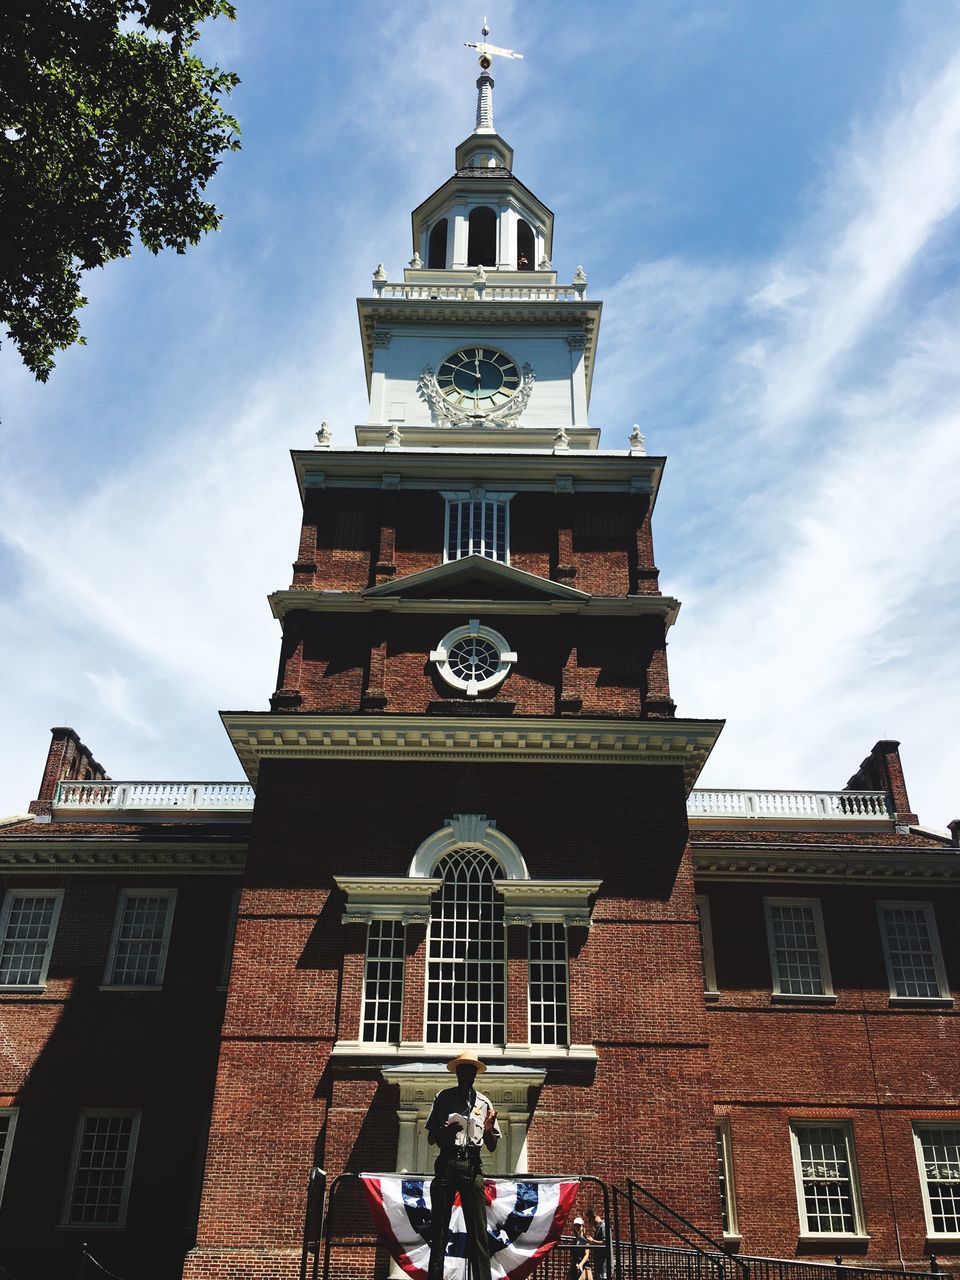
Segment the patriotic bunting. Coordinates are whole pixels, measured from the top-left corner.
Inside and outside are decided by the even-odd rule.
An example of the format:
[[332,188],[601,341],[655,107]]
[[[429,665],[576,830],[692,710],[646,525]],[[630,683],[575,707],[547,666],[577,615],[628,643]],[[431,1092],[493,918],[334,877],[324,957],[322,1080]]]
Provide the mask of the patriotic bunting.
[[[559,1238],[578,1191],[578,1179],[541,1179],[530,1181],[490,1178],[485,1180],[492,1280],[524,1280]],[[394,1175],[360,1175],[377,1231],[398,1263],[413,1280],[426,1280],[432,1239],[430,1190],[432,1179]],[[444,1280],[462,1280],[466,1273],[466,1235],[463,1211],[457,1196],[452,1210],[444,1266]]]

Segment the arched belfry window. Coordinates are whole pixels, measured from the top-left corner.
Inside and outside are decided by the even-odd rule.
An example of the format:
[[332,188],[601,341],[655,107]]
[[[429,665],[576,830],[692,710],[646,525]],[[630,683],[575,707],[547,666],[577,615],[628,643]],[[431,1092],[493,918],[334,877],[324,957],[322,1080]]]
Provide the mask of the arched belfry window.
[[503,874],[497,858],[481,847],[461,847],[443,855],[433,874],[442,880],[442,887],[432,903],[427,962],[426,1042],[438,1044],[502,1044],[505,1039],[506,960],[503,900],[493,885]]
[[469,216],[468,249],[467,263],[471,266],[494,266],[497,262],[497,216],[494,210],[488,207],[479,207],[472,210]]
[[430,232],[428,247],[428,269],[445,269],[447,262],[447,246],[448,224],[447,219],[445,218],[437,222]]
[[532,270],[536,267],[535,258],[535,242],[533,230],[525,220],[519,219],[517,226],[517,269],[522,270]]

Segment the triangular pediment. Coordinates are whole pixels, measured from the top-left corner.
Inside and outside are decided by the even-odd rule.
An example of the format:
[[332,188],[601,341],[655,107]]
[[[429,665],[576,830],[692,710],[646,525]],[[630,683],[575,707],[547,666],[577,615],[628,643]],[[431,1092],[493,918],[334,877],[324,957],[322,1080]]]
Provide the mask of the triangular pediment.
[[566,585],[480,556],[472,555],[380,584],[365,591],[364,597],[403,597],[429,599],[500,600],[563,600],[584,602],[590,598],[588,594]]

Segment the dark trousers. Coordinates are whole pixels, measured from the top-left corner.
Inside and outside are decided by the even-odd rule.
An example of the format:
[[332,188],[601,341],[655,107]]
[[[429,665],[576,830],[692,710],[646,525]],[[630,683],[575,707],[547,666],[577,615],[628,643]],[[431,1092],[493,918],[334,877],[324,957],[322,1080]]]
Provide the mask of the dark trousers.
[[445,1153],[438,1157],[431,1186],[432,1228],[433,1236],[427,1280],[442,1280],[452,1206],[455,1193],[459,1192],[464,1215],[471,1280],[490,1280],[490,1258],[483,1176],[479,1158],[468,1154],[450,1155]]

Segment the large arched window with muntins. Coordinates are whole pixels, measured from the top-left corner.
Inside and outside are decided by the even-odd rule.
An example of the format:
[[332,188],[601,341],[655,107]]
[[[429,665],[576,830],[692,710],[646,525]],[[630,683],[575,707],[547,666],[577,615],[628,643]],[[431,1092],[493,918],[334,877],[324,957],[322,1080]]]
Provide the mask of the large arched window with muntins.
[[427,961],[426,1038],[427,1043],[489,1045],[505,1042],[506,957],[503,901],[493,882],[503,877],[500,864],[488,851],[477,847],[460,847],[444,855],[433,872],[443,883],[432,904]]
[[469,266],[494,266],[497,262],[497,217],[495,211],[488,207],[479,207],[472,210],[469,216],[468,231],[468,254],[467,261]]

